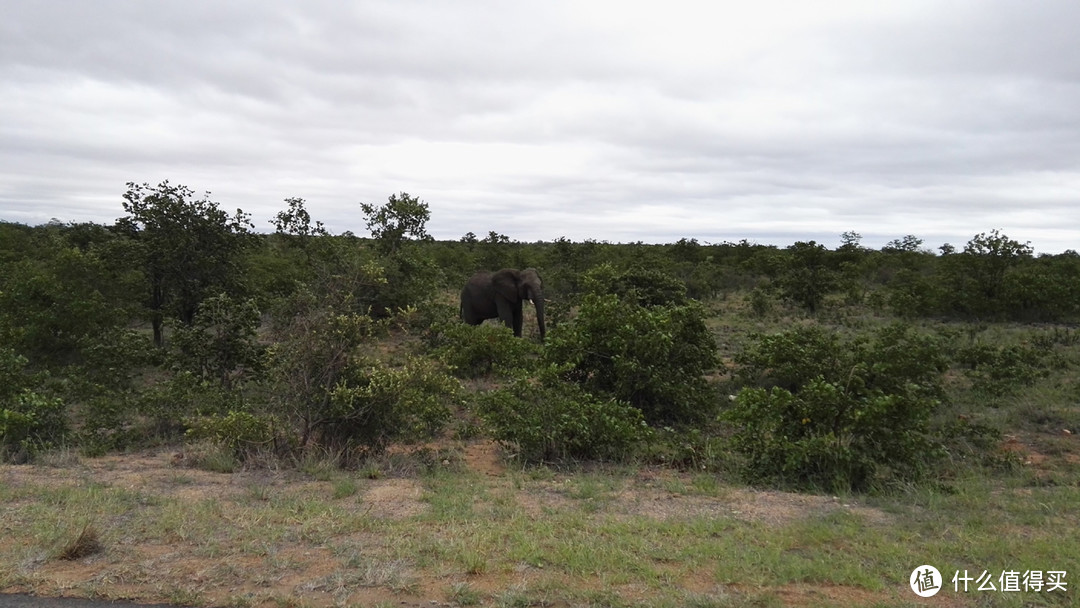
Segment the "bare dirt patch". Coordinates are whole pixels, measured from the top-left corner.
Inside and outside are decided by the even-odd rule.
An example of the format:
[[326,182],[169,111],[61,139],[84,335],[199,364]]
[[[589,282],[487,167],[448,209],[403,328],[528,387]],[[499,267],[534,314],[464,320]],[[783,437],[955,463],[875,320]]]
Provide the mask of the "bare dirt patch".
[[496,442],[485,440],[473,442],[466,446],[464,450],[464,457],[467,468],[471,471],[488,476],[501,476],[506,473],[506,467],[503,461],[500,447]]
[[392,479],[373,482],[360,501],[369,509],[369,514],[374,517],[392,519],[402,519],[416,516],[426,511],[428,507],[427,503],[422,502],[423,488],[416,480],[408,479]]

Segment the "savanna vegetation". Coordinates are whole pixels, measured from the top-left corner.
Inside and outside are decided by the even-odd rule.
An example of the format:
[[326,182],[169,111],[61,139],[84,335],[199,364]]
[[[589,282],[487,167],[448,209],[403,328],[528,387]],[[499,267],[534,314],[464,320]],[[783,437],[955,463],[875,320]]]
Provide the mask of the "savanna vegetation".
[[[739,243],[518,242],[498,233],[437,242],[426,233],[429,206],[404,192],[357,209],[366,234],[330,234],[298,198],[285,200],[268,233],[257,231],[249,216],[170,183],[129,185],[115,225],[52,223],[36,227],[0,222],[0,460],[14,464],[51,462],[59,452],[76,459],[162,448],[184,452],[184,466],[223,472],[283,468],[307,471],[316,460],[329,480],[382,477],[388,452],[425,454],[473,441],[495,441],[519,488],[564,473],[591,517],[639,470],[670,472],[670,492],[710,497],[745,487],[861,499],[922,530],[937,516],[961,536],[935,538],[915,554],[883,548],[914,541],[916,533],[895,524],[867,537],[856,516],[832,514],[785,532],[703,517],[645,525],[636,519],[604,519],[599,533],[614,553],[596,563],[559,552],[589,541],[558,536],[584,522],[562,511],[526,523],[508,515],[499,540],[467,525],[503,504],[446,457],[423,458],[407,474],[422,476],[440,529],[464,528],[445,540],[446,559],[467,574],[510,571],[522,563],[617,586],[640,577],[650,589],[679,584],[687,569],[706,569],[729,592],[676,597],[676,605],[769,605],[782,600],[769,585],[819,581],[877,592],[932,559],[957,568],[1077,569],[1080,551],[1054,540],[1080,523],[1064,506],[1080,499],[1080,334],[1080,254],[1034,255],[1030,246],[993,229],[933,251],[908,234],[875,251],[849,231],[835,250],[810,241],[784,247]],[[549,332],[542,345],[527,317],[524,340],[494,322],[473,328],[458,321],[457,293],[474,270],[537,267],[544,281]],[[668,605],[656,596],[560,589],[553,595],[482,591],[457,582],[445,595],[458,605]],[[1069,593],[955,596],[984,604],[1067,603],[1076,599],[1071,579]],[[757,560],[771,571],[753,573],[701,545],[709,538],[722,539],[739,564]],[[999,525],[1024,533],[1027,548],[1014,550],[992,536]],[[845,557],[856,561],[837,574],[811,565]],[[28,490],[8,489],[5,500],[25,500]],[[488,554],[483,547],[500,543],[511,553]],[[421,559],[410,553],[392,559],[415,564]],[[0,575],[0,588],[22,579]],[[745,554],[758,539],[762,555]]]

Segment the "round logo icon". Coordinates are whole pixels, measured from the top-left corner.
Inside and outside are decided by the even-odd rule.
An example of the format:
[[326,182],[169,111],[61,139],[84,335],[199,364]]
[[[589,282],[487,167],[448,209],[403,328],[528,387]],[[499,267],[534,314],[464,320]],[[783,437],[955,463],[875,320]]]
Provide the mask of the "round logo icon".
[[935,567],[928,565],[923,565],[916,568],[911,574],[909,580],[910,587],[915,594],[921,597],[931,597],[938,593],[942,587],[943,581],[940,573]]

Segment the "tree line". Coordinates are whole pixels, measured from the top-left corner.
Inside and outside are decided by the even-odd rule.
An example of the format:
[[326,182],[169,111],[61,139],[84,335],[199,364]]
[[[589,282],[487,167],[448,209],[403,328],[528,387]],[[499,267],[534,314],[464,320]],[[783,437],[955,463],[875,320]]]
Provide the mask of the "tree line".
[[[689,237],[670,244],[553,241],[524,243],[495,232],[439,242],[427,234],[428,204],[404,192],[359,208],[369,234],[332,234],[307,212],[303,198],[286,198],[269,234],[258,233],[246,212],[228,213],[206,195],[166,182],[155,185],[129,183],[121,203],[124,214],[113,225],[51,222],[45,225],[0,224],[0,457],[29,458],[36,449],[69,442],[92,454],[128,446],[146,437],[202,437],[226,443],[239,454],[254,445],[292,452],[314,445],[379,449],[392,441],[431,435],[466,400],[455,378],[528,369],[473,405],[503,439],[530,446],[538,458],[614,454],[648,430],[715,419],[717,393],[702,377],[719,362],[700,301],[725,302],[738,296],[759,316],[782,304],[815,316],[841,307],[859,307],[904,319],[1075,323],[1080,315],[1080,256],[1075,252],[1035,256],[1031,247],[995,230],[976,234],[961,248],[944,246],[935,254],[910,234],[876,250],[861,246],[858,233],[846,232],[835,250],[810,240],[782,247],[747,242],[703,244]],[[538,267],[543,277],[551,326],[565,325],[545,347],[507,339],[494,328],[468,328],[456,322],[456,293],[475,270],[505,267]],[[555,446],[549,417],[528,421],[538,402],[587,419]],[[395,331],[418,336],[422,350],[390,361],[374,345]],[[791,407],[799,396],[747,392],[746,408]],[[889,399],[929,411],[927,395],[902,389]],[[882,403],[878,392],[852,395],[853,408]],[[897,329],[879,340],[919,345],[917,338]],[[815,390],[835,390],[842,383],[822,371]],[[895,451],[923,452],[923,443],[913,440]]]

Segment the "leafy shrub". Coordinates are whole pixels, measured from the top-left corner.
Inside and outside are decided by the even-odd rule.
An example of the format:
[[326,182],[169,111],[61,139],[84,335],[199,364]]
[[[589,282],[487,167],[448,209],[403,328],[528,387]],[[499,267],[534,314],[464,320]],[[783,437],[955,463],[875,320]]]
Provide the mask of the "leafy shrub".
[[214,415],[190,419],[186,437],[196,440],[207,440],[230,450],[240,460],[257,450],[271,445],[275,438],[277,423],[273,417],[256,415],[245,411],[231,410],[224,415]]
[[0,461],[13,457],[20,460],[31,456],[36,452],[61,444],[70,433],[64,403],[61,399],[47,397],[27,389],[0,405]]
[[908,319],[923,316],[928,316],[940,308],[941,288],[937,281],[914,270],[905,268],[898,270],[888,285],[888,292],[887,299],[889,307],[899,316]]
[[242,395],[238,390],[225,388],[216,381],[203,379],[193,373],[184,371],[173,374],[141,392],[135,400],[135,407],[150,426],[149,431],[162,438],[170,439],[182,434],[187,428],[186,419],[193,416],[221,414],[234,409],[242,409]]
[[322,308],[301,293],[301,298],[288,308],[293,313],[276,324],[277,343],[268,350],[267,376],[272,412],[279,414],[296,434],[296,443],[303,451],[313,447],[341,451],[356,448],[379,451],[391,440],[411,440],[429,437],[441,429],[450,416],[449,407],[457,401],[460,384],[431,361],[411,358],[403,367],[393,368],[364,356],[364,350],[394,319],[375,320],[368,316]]
[[353,368],[331,391],[327,417],[320,423],[319,440],[325,447],[340,448],[360,447],[367,450],[380,451],[393,440],[414,441],[428,439],[436,435],[450,419],[452,406],[458,404],[461,387],[458,381],[446,374],[433,361],[411,357],[402,368],[391,368],[380,362],[374,362]]
[[[111,450],[122,449],[145,442],[148,436],[144,418],[139,416],[139,407],[145,407],[154,413],[169,416],[182,414],[169,409],[177,402],[171,399],[165,402],[157,400],[165,388],[160,385],[152,385],[145,390],[150,394],[142,395],[136,392],[136,380],[141,372],[150,367],[164,362],[164,353],[137,330],[118,330],[82,341],[83,361],[64,370],[66,377],[62,385],[65,398],[76,405],[72,412],[76,430],[76,441],[82,453],[89,456],[100,456]],[[158,426],[160,421],[151,417],[151,425]],[[174,426],[178,420],[174,420],[162,426]]]
[[378,263],[386,280],[373,289],[363,294],[359,301],[368,305],[372,315],[382,318],[392,316],[399,310],[412,306],[425,306],[436,292],[436,286],[443,282],[442,272],[427,252],[410,246],[378,259]]
[[26,357],[20,355],[10,348],[0,347],[0,404],[4,404],[30,386],[31,378],[26,372],[28,361]]
[[113,396],[129,392],[133,389],[133,380],[142,368],[163,362],[163,352],[156,348],[137,330],[114,330],[113,332],[81,341],[80,347],[85,357],[80,364],[67,367],[68,380],[70,384],[67,388],[69,394],[77,400],[89,399],[106,395]]
[[191,325],[178,327],[174,333],[172,342],[176,350],[176,358],[181,367],[203,378],[215,380],[225,387],[230,387],[239,376],[257,367],[261,353],[256,341],[256,332],[260,323],[260,312],[253,298],[243,301],[235,300],[223,292],[203,300]]
[[619,271],[609,264],[602,264],[588,271],[584,277],[584,285],[586,293],[615,295],[625,301],[632,302],[644,307],[663,306],[682,306],[688,302],[686,285],[679,279],[655,269],[636,267]]
[[32,456],[35,452],[55,446],[67,438],[69,430],[66,408],[62,400],[44,395],[31,388],[40,380],[26,373],[27,359],[8,348],[0,348],[0,461],[12,458],[23,460]]
[[737,357],[744,367],[739,373],[744,381],[772,378],[774,388],[743,388],[724,418],[734,424],[733,445],[745,458],[744,475],[752,481],[832,491],[847,489],[864,490],[880,478],[916,479],[926,473],[939,449],[929,430],[930,417],[943,394],[940,377],[947,365],[939,343],[933,338],[916,334],[911,328],[898,323],[878,331],[871,339],[843,340],[818,328],[803,328],[763,338]]
[[1004,276],[1002,288],[1004,301],[1008,304],[1012,319],[1028,322],[1076,322],[1080,315],[1080,263],[1074,251],[1071,257],[1068,253],[1057,256],[1041,256],[1035,260],[1026,260],[1024,264],[1010,271]]
[[612,295],[589,294],[585,298],[574,321],[553,329],[544,352],[544,360],[550,364],[565,365],[564,377],[579,384],[586,392],[626,402],[641,410],[649,424],[699,420],[714,409],[716,397],[704,380],[704,373],[717,364],[717,348],[714,340],[704,323],[704,310],[697,302],[679,306],[641,306]]
[[26,259],[4,264],[4,272],[0,274],[0,342],[31,358],[35,365],[62,365],[86,360],[87,356],[80,347],[89,340],[97,339],[119,329],[130,319],[126,303],[117,299],[126,296],[122,287],[128,282],[97,256],[63,244],[59,239],[48,239],[47,243]]
[[792,301],[811,312],[818,310],[824,301],[825,296],[839,286],[839,273],[831,266],[827,248],[813,241],[808,242],[797,242],[786,249],[781,268],[775,282],[782,296]]
[[318,428],[335,415],[331,395],[341,383],[349,386],[349,379],[363,363],[359,360],[359,347],[386,330],[386,321],[376,321],[365,315],[338,312],[331,308],[319,308],[308,293],[300,293],[288,302],[280,319],[275,322],[275,342],[267,351],[267,376],[272,411],[281,415],[299,434],[298,442],[302,448],[308,446]]
[[593,395],[575,384],[561,381],[557,368],[547,368],[538,379],[520,378],[507,387],[483,394],[477,399],[477,411],[492,432],[494,438],[515,450],[522,462],[535,463],[568,459],[626,459],[634,454],[639,444],[649,437],[650,431],[638,409],[625,402]]
[[135,405],[138,399],[129,394],[92,396],[81,404],[77,437],[80,452],[91,457],[102,456],[111,450],[123,449],[147,441],[148,435],[145,428],[139,428],[136,424]]
[[977,344],[960,350],[957,356],[958,360],[970,368],[965,372],[967,377],[971,379],[973,390],[991,396],[1002,396],[1012,393],[1020,387],[1033,385],[1038,378],[1046,376],[1049,372],[1043,362],[1043,353],[1030,347],[1021,345],[993,346],[982,344]]
[[421,307],[411,307],[399,312],[394,322],[395,325],[410,333],[417,334],[421,336],[429,346],[436,346],[439,342],[442,330],[446,325],[459,320],[459,308],[457,304],[452,305],[441,302],[430,302]]
[[501,325],[484,324],[477,326],[470,326],[456,321],[445,324],[438,329],[438,337],[432,340],[439,345],[434,349],[433,354],[448,366],[456,376],[464,378],[474,378],[498,371],[509,371],[529,367],[541,348],[529,340],[522,340],[514,337],[512,331]]
[[750,293],[748,300],[752,314],[756,318],[764,318],[772,312],[774,308],[774,304],[772,299],[766,290],[760,287],[755,287]]

